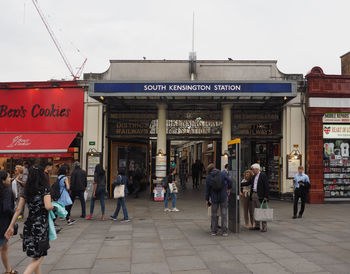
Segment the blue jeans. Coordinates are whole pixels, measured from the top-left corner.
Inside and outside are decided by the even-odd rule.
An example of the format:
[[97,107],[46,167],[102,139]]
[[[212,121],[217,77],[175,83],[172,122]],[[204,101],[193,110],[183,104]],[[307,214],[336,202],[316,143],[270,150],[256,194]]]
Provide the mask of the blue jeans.
[[121,207],[122,207],[124,218],[124,220],[128,220],[129,219],[127,210],[125,200],[125,198],[118,198],[117,201],[117,207],[113,215],[112,216],[113,218],[117,218]]
[[172,197],[172,207],[175,208],[176,208],[176,197],[177,199],[176,193],[170,193],[170,189],[168,187],[167,190],[165,200],[165,208],[168,208],[168,201],[170,194]]
[[94,210],[95,199],[96,200],[100,200],[101,208],[102,215],[104,215],[105,211],[105,195],[104,191],[97,191],[96,189],[96,198],[91,197],[90,211],[90,215],[92,215]]

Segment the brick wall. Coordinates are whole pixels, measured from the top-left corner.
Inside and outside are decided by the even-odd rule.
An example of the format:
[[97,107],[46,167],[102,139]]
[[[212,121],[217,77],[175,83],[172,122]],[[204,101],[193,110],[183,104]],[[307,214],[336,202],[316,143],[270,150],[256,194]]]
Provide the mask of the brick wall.
[[306,126],[307,142],[307,170],[311,183],[311,187],[309,195],[309,199],[310,203],[324,203],[323,178],[323,123],[322,119],[324,114],[328,112],[350,112],[350,108],[332,108],[314,107],[312,108],[308,107],[308,99],[311,97],[350,98],[350,76],[334,75],[325,75],[320,67],[314,67],[310,73],[306,77],[308,81],[307,101],[307,122]]
[[341,71],[342,75],[350,75],[350,52],[347,53],[340,57],[341,59]]

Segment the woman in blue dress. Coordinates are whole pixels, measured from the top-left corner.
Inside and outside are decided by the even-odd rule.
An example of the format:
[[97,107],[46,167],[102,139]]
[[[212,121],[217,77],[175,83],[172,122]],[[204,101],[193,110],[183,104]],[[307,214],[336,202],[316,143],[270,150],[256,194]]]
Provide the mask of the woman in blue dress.
[[[66,208],[67,212],[68,210],[70,205],[72,205],[72,201],[70,195],[69,196],[70,185],[69,181],[67,177],[67,166],[64,165],[60,167],[58,171],[58,177],[60,188],[60,193],[61,195],[59,199],[58,200],[59,203],[63,204]],[[67,216],[67,224],[69,225],[71,225],[76,221]]]

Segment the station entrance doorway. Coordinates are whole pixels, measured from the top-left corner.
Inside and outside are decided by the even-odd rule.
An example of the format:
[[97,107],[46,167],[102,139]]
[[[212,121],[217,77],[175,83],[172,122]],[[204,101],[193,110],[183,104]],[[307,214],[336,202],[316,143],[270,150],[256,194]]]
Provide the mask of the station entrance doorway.
[[[166,157],[166,174],[174,165],[180,175],[180,166],[186,169],[186,175],[190,182],[192,181],[192,167],[196,163],[200,164],[200,178],[204,185],[206,174],[206,167],[213,162],[217,169],[223,169],[222,161],[226,161],[227,154],[223,148],[223,112],[220,104],[199,104],[195,105],[188,103],[180,105],[172,104],[167,104],[165,125],[166,147],[163,152]],[[159,153],[157,149],[159,125],[157,105],[151,105],[155,108],[144,109],[134,100],[133,109],[123,109],[121,104],[107,104],[107,125],[109,170],[109,186],[115,179],[119,168],[123,168],[129,177],[133,177],[137,168],[142,169],[141,189],[146,190],[152,197],[153,181],[156,177],[156,158]],[[269,178],[271,193],[279,195],[281,180],[281,145],[282,131],[280,106],[275,108],[257,108],[255,104],[249,108],[245,105],[233,105],[230,117],[230,139],[238,138],[242,140],[241,146],[242,154],[242,171],[250,168],[251,164],[258,162]]]

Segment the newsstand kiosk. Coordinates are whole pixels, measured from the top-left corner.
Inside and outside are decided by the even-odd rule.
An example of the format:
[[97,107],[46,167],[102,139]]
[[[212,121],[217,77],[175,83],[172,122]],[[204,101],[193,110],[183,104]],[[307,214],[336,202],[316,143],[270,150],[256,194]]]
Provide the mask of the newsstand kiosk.
[[231,193],[230,191],[228,206],[228,227],[232,232],[236,233],[240,233],[240,185],[241,167],[240,163],[241,163],[241,139],[235,139],[228,142],[228,158],[229,172],[229,176],[233,183]]

